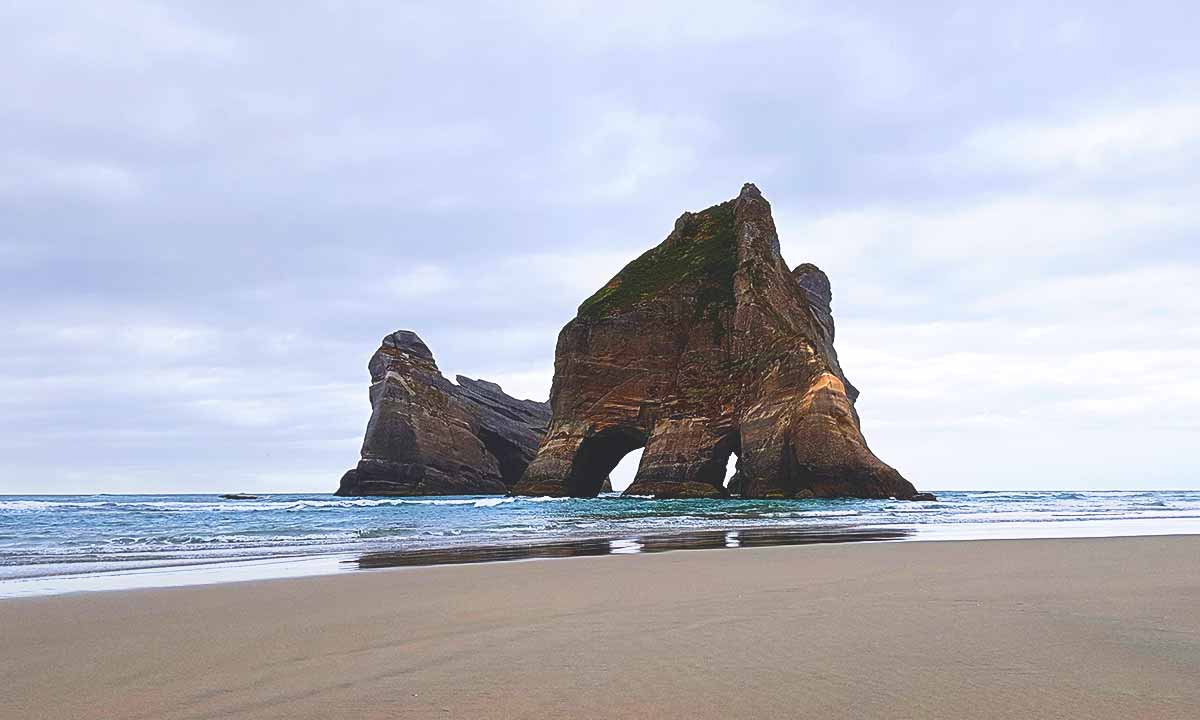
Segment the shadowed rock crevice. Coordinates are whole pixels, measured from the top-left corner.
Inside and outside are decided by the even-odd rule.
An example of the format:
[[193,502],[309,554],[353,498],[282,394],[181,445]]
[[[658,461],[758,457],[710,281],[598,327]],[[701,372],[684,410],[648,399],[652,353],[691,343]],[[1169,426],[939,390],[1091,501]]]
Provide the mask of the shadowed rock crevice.
[[518,481],[531,460],[523,448],[508,441],[498,433],[489,428],[480,426],[477,431],[477,436],[483,444],[485,449],[496,461],[502,481],[506,487],[510,487]]
[[537,455],[513,490],[519,494],[590,496],[624,453],[645,443],[645,450],[628,494],[667,497],[726,497],[725,468],[730,453],[738,453],[737,471],[729,484],[744,497],[915,497],[915,488],[868,449],[853,405],[859,393],[846,379],[833,346],[832,290],[827,276],[807,262],[790,271],[782,259],[770,206],[754,185],[747,184],[737,198],[679,218],[667,239],[632,262],[584,303],[559,335],[551,396],[552,422]]

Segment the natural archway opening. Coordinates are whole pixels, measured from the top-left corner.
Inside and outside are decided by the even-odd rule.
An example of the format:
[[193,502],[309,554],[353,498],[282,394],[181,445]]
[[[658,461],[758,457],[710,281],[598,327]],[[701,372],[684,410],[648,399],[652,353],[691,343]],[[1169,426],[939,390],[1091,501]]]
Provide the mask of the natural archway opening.
[[506,486],[511,488],[520,478],[531,458],[522,453],[522,448],[497,433],[481,426],[478,431],[478,435],[487,451],[495,457],[502,480]]
[[[730,490],[731,494],[730,486],[733,476],[737,474],[738,470],[738,456],[737,452],[730,452],[730,455],[725,462],[725,480],[720,483],[726,490]],[[740,485],[739,481],[736,485]]]
[[594,497],[599,493],[604,479],[610,475],[624,457],[633,451],[645,447],[646,435],[638,431],[621,428],[608,428],[583,439],[575,456],[566,489],[568,494],[574,497]]
[[740,450],[740,434],[735,432],[727,436],[714,447],[712,461],[713,474],[712,481],[731,494],[741,494],[740,478],[737,474],[738,455]]
[[632,483],[639,468],[644,449],[634,449],[625,455],[611,472],[610,477],[612,489],[616,492],[624,492]]

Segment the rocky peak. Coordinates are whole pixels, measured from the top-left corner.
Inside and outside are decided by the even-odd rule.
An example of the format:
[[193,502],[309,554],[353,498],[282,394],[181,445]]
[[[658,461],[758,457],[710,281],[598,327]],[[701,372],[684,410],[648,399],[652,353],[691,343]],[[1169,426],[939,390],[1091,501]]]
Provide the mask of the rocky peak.
[[436,366],[432,353],[427,346],[416,333],[406,330],[400,330],[383,337],[380,350],[392,355],[410,355],[414,358],[423,361],[428,361]]
[[374,384],[383,380],[389,368],[393,370],[404,368],[406,372],[423,372],[441,376],[433,355],[427,346],[416,333],[401,329],[386,336],[382,340],[380,346],[367,365]]
[[748,182],[743,184],[741,191],[740,191],[738,199],[747,198],[757,198],[761,200],[762,196],[761,192],[754,183]]

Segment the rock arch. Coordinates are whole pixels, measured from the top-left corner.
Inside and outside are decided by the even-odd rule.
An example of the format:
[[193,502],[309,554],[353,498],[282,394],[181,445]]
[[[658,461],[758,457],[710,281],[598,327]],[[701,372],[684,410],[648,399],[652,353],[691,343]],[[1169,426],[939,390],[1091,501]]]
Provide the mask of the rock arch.
[[664,242],[637,258],[583,304],[558,337],[551,401],[552,421],[537,454],[513,490],[516,494],[591,496],[597,493],[597,471],[609,472],[624,453],[644,443],[641,464],[626,494],[665,497],[719,497],[729,494],[723,485],[725,464],[730,452],[738,452],[737,485],[744,497],[915,497],[912,485],[868,450],[854,405],[858,392],[845,378],[834,350],[830,284],[824,273],[809,263],[789,270],[782,258],[769,204],[754,185],[748,183],[737,198],[696,213],[683,213]]
[[604,489],[610,473],[628,453],[645,446],[645,433],[633,428],[609,427],[581,438],[573,457],[573,462],[564,480],[564,494],[585,497],[595,496]]

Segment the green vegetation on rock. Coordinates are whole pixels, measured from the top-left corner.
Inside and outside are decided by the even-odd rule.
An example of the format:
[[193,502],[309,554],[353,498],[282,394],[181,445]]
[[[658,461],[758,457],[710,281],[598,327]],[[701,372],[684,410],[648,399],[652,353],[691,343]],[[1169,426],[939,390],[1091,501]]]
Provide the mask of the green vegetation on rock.
[[629,309],[638,303],[684,282],[694,289],[697,317],[709,316],[710,312],[734,305],[733,279],[737,263],[734,230],[734,201],[732,200],[685,217],[681,227],[666,241],[632,261],[607,284],[579,306],[579,318],[594,319]]

